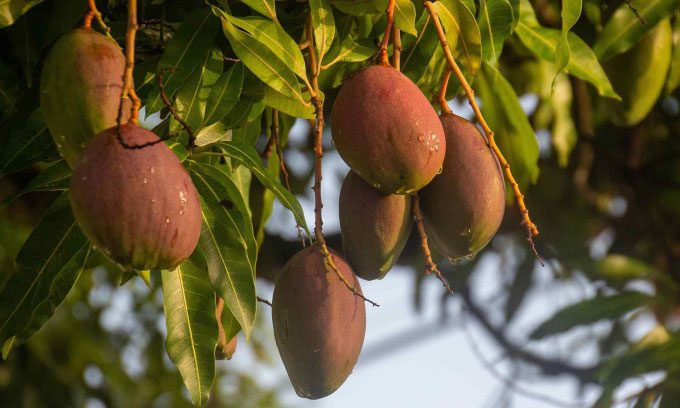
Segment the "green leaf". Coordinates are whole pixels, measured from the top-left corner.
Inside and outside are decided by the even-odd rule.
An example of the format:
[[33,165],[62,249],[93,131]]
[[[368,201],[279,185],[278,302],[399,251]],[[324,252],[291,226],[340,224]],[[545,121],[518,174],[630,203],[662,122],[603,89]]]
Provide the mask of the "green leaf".
[[680,84],[680,18],[676,18],[673,27],[673,46],[672,57],[670,65],[670,69],[665,87],[666,94],[669,95],[677,89]]
[[385,9],[380,9],[376,7],[373,0],[331,0],[332,5],[342,12],[354,16],[362,16],[366,15],[384,13]]
[[204,190],[200,193],[204,196],[209,195],[227,209],[227,213],[234,221],[238,227],[241,237],[239,238],[245,242],[252,270],[254,275],[257,262],[257,245],[255,240],[253,227],[248,206],[245,200],[244,193],[234,181],[232,174],[225,170],[223,166],[216,166],[200,163],[193,163],[191,169],[200,174],[203,180],[210,187],[210,191]]
[[203,200],[202,211],[203,225],[199,242],[199,248],[206,258],[208,272],[211,284],[237,319],[247,338],[250,336],[256,313],[256,299],[254,277],[254,267],[249,258],[247,241],[239,227],[236,211],[220,198],[220,192],[215,189],[222,186],[212,178],[209,179],[197,171],[191,171],[192,178]]
[[443,27],[445,31],[447,41],[454,57],[460,59],[469,73],[475,75],[480,68],[481,60],[481,37],[479,27],[472,12],[459,0],[440,0],[435,3]]
[[275,21],[277,20],[276,12],[275,7],[275,0],[240,0],[254,10],[268,18]]
[[580,302],[562,309],[534,330],[530,335],[531,340],[537,340],[567,331],[577,326],[591,324],[605,319],[612,320],[618,319],[625,314],[650,303],[654,298],[638,292],[625,292],[609,296],[599,296],[589,299]]
[[311,103],[303,103],[296,99],[290,98],[283,95],[268,87],[262,87],[262,100],[264,104],[291,116],[300,118],[313,119],[315,114],[314,107]]
[[[568,37],[570,48],[570,58],[565,70],[569,73],[593,84],[601,95],[615,99],[621,99],[615,91],[593,51],[576,34],[569,32]],[[524,45],[532,51],[537,56],[555,64],[557,46],[560,36],[559,30],[547,28],[531,24],[526,24],[524,19],[516,26],[515,31]]]
[[618,54],[625,52],[640,40],[647,32],[655,27],[657,23],[671,15],[680,7],[678,0],[631,0],[631,5],[637,9],[645,24],[635,15],[627,4],[622,3],[612,16],[594,45],[592,49],[601,61],[605,61]]
[[247,168],[257,177],[259,181],[274,193],[282,204],[292,212],[297,223],[306,231],[308,235],[311,235],[304,217],[304,213],[300,204],[296,197],[281,184],[279,180],[272,177],[266,170],[262,164],[256,150],[250,146],[227,142],[223,142],[218,145],[224,150],[225,154]]
[[568,38],[569,31],[577,22],[580,16],[582,8],[582,4],[581,0],[562,0],[562,5],[561,14],[562,22],[561,33],[556,52],[556,58],[557,72],[553,81],[553,90],[555,88],[557,75],[565,68],[570,60],[570,44]]
[[[539,152],[537,139],[525,113],[519,103],[516,93],[501,73],[485,62],[475,84],[482,101],[482,112],[494,131],[497,143],[501,151],[510,165],[514,176],[521,187],[525,188],[531,183],[535,182],[539,173],[538,160]],[[511,196],[511,189],[506,191]]]
[[35,161],[48,160],[58,157],[56,150],[46,124],[39,110],[35,109],[23,123],[22,118],[17,118],[17,122],[4,139],[4,143],[0,144],[0,177],[6,174],[23,169]]
[[207,101],[212,92],[212,89],[218,79],[223,67],[223,57],[220,51],[214,49],[209,52],[198,66],[194,70],[179,90],[175,100],[176,110],[180,117],[186,122],[189,127],[195,131],[199,129],[204,120],[207,107]]
[[[306,69],[304,59],[300,50],[297,44],[283,28],[279,23],[270,21],[256,16],[246,17],[235,17],[227,13],[220,11],[216,11],[222,19],[243,30],[258,43],[265,46],[271,53],[275,54],[277,60],[280,60],[290,67],[297,76],[304,79],[306,78]],[[225,35],[227,32],[227,28],[225,28]]]
[[19,96],[20,90],[20,84],[19,79],[17,76],[4,62],[0,61],[0,122],[5,119],[5,117],[10,115],[13,110]]
[[0,29],[7,27],[13,24],[24,14],[36,5],[42,3],[43,0],[0,0]]
[[64,191],[49,208],[20,250],[16,260],[16,270],[0,294],[0,343],[15,335],[15,343],[27,339],[45,323],[62,302],[82,271],[91,247],[90,243],[78,227],[70,209],[68,194]]
[[478,21],[482,43],[482,59],[492,65],[495,65],[498,61],[503,48],[503,44],[511,31],[514,20],[512,8],[508,0],[481,0]]
[[222,25],[224,33],[230,42],[235,53],[246,66],[252,72],[262,81],[280,93],[299,100],[304,103],[299,84],[295,78],[295,74],[290,65],[280,58],[278,54],[271,50],[266,43],[257,36],[251,35],[237,29],[230,21],[230,16],[217,8],[213,8],[222,18]]
[[226,125],[222,122],[217,122],[210,125],[204,127],[196,134],[196,138],[195,142],[197,146],[204,146],[227,139],[231,137],[232,131],[226,127]]
[[[514,29],[515,25],[516,26],[520,19],[520,0],[508,0],[511,5],[513,12],[514,21],[512,27],[514,31]],[[530,4],[529,7],[531,7]]]
[[367,60],[375,54],[376,50],[374,42],[369,40],[361,40],[355,41],[351,36],[347,36],[334,52],[333,51],[325,56],[331,61],[321,66],[324,70],[339,62],[359,62]]
[[417,31],[415,26],[416,12],[414,4],[411,0],[395,0],[394,13],[394,24],[400,29],[408,34],[417,35]]
[[30,192],[43,191],[61,191],[66,190],[69,188],[72,171],[68,164],[63,159],[50,164],[24,187],[19,191],[6,199],[0,204],[0,208],[22,195]]
[[330,49],[332,45],[335,32],[335,23],[331,6],[329,0],[309,0],[310,12],[314,34],[314,38],[317,51],[318,64],[320,66],[324,56]]
[[212,88],[207,100],[206,107],[205,117],[203,125],[211,124],[221,120],[231,111],[238,101],[242,90],[244,75],[244,65],[240,63],[236,63],[220,76]]
[[260,116],[265,107],[261,97],[242,96],[239,101],[229,113],[222,121],[227,129],[232,129],[247,125],[255,118]]
[[166,346],[168,355],[178,369],[188,389],[195,407],[204,407],[208,401],[215,374],[215,351],[218,335],[218,329],[215,311],[216,306],[215,295],[205,269],[199,265],[187,260],[173,270],[165,270],[161,271],[163,295],[163,305],[166,317],[167,333]]
[[462,2],[472,13],[474,16],[476,13],[476,9],[475,0],[461,0]]
[[[194,72],[195,68],[203,62],[211,47],[218,27],[216,20],[207,8],[201,8],[188,14],[167,45],[158,65],[159,69],[170,68],[163,76],[165,91],[170,98],[184,84],[189,76]],[[147,112],[152,113],[158,111],[164,106],[157,89],[146,99]]]

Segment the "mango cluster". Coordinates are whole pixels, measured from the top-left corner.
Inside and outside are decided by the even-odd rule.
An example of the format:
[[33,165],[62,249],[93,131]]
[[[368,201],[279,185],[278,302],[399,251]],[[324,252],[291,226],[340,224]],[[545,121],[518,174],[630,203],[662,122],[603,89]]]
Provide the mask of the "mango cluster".
[[[342,185],[339,201],[339,212],[344,258],[332,251],[332,259],[338,271],[360,292],[359,277],[367,280],[382,279],[394,265],[403,249],[414,223],[412,194],[419,193],[425,226],[432,241],[441,254],[452,259],[473,255],[482,249],[498,230],[504,213],[505,187],[501,169],[485,138],[471,122],[448,112],[439,116],[418,87],[399,71],[389,66],[375,65],[362,70],[344,82],[333,105],[331,119],[333,140],[340,155],[351,169]],[[273,320],[277,345],[290,379],[299,396],[311,399],[322,398],[334,392],[349,376],[362,348],[365,330],[365,306],[362,298],[353,294],[335,274],[330,273],[320,246],[314,245],[303,249],[286,264],[276,285],[273,300]]]

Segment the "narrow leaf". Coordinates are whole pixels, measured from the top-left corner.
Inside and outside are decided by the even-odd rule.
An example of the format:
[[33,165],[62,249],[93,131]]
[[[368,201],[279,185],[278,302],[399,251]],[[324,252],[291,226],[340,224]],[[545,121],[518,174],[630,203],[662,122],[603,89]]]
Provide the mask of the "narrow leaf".
[[44,0],[0,0],[0,29],[4,28],[13,24],[24,14],[36,5],[41,3]]
[[479,27],[471,11],[459,0],[440,0],[435,3],[440,18],[445,31],[446,37],[454,57],[459,58],[463,63],[468,72],[473,75],[479,70],[481,62],[481,37]]
[[309,0],[310,10],[314,34],[315,42],[318,54],[318,62],[320,66],[324,55],[329,51],[332,45],[335,32],[335,23],[331,6],[329,0]]
[[27,339],[45,323],[62,302],[82,271],[90,249],[90,243],[76,224],[69,205],[68,193],[63,192],[49,208],[24,244],[16,259],[16,270],[0,294],[0,343],[16,335],[15,342]]
[[240,0],[245,4],[252,8],[254,10],[268,18],[275,21],[277,20],[276,12],[275,7],[275,0]]
[[481,0],[478,21],[482,43],[482,59],[490,64],[495,65],[499,59],[503,48],[503,44],[511,31],[514,20],[512,8],[508,0]]
[[178,369],[188,389],[195,407],[204,407],[208,401],[215,374],[215,363],[214,354],[217,343],[218,329],[215,314],[215,296],[205,269],[188,259],[173,270],[165,270],[161,271],[163,295],[163,304],[166,318],[167,332],[166,346],[168,355]]
[[582,8],[582,4],[581,0],[562,0],[561,18],[562,18],[561,36],[557,46],[556,57],[557,72],[553,81],[553,91],[556,84],[557,75],[566,67],[570,59],[570,44],[568,40],[569,31],[577,22],[580,16]]
[[608,296],[598,296],[594,298],[588,299],[565,308],[559,311],[549,319],[544,322],[531,333],[530,338],[536,340],[552,335],[564,332],[577,326],[591,324],[604,319],[613,320],[617,319],[625,314],[650,303],[652,299],[650,296],[637,292],[624,292],[624,293]]
[[205,117],[203,125],[211,124],[221,120],[231,111],[238,101],[241,94],[244,76],[244,65],[238,62],[221,75],[212,88],[207,100],[206,107]]
[[66,161],[60,160],[49,165],[23,188],[3,201],[0,205],[5,205],[22,195],[30,192],[41,191],[59,191],[68,190],[70,183],[70,179],[72,172]]
[[415,26],[416,12],[414,4],[411,0],[395,0],[394,13],[394,22],[397,27],[408,34],[417,35],[417,31]]
[[300,204],[296,197],[281,184],[280,181],[272,177],[265,169],[260,160],[256,150],[251,146],[235,144],[235,143],[224,142],[219,145],[227,155],[250,170],[258,179],[263,185],[275,193],[280,202],[293,213],[296,221],[309,235],[310,233],[304,217],[304,213]]
[[[616,55],[627,51],[645,35],[647,31],[653,29],[657,23],[671,15],[680,7],[680,2],[676,0],[631,0],[630,5],[623,2],[609,20],[593,47],[594,52],[600,60],[605,61]],[[637,9],[640,17],[644,20],[644,24],[629,7],[631,6]]]

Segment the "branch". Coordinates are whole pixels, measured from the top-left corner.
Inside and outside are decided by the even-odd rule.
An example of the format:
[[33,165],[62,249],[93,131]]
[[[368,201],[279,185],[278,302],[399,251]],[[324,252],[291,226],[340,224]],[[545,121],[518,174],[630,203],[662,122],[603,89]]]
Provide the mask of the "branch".
[[447,291],[453,295],[453,291],[447,281],[437,267],[432,258],[428,243],[428,237],[423,224],[422,214],[420,208],[419,196],[416,193],[413,197],[412,209],[421,242],[421,248],[426,264],[425,272],[427,275],[434,273]]
[[520,359],[524,361],[540,368],[542,373],[548,376],[557,376],[563,374],[568,374],[578,378],[583,384],[599,384],[596,374],[599,367],[595,366],[582,368],[574,366],[562,361],[549,359],[526,350],[510,341],[505,335],[503,330],[495,327],[477,304],[472,299],[469,289],[465,288],[458,292],[463,300],[466,308],[477,320],[491,336],[497,344],[507,352],[509,356]]
[[448,104],[446,97],[447,88],[450,77],[452,72],[451,69],[447,69],[442,80],[442,82],[439,97],[439,101],[441,109],[442,114],[451,114],[452,112]]
[[642,25],[647,25],[646,22],[639,12],[639,10],[633,5],[631,0],[624,0],[624,1],[630,10],[635,14],[636,18],[640,21]]
[[543,261],[536,249],[532,238],[539,234],[537,226],[532,222],[529,216],[529,212],[524,202],[524,196],[521,192],[519,186],[511,172],[510,166],[495,142],[494,134],[484,118],[474,98],[474,92],[465,78],[463,73],[456,62],[452,54],[446,39],[445,34],[438,17],[434,4],[426,0],[423,5],[427,10],[434,24],[440,43],[445,54],[446,60],[450,68],[453,72],[464,89],[470,105],[474,112],[487,137],[489,146],[497,157],[504,171],[507,181],[511,184],[522,218],[521,224],[525,229],[527,234],[526,238],[534,254],[543,266]]
[[378,64],[389,66],[390,65],[388,56],[387,51],[390,35],[394,21],[394,14],[395,0],[389,0],[388,5],[386,11],[387,19],[385,31],[384,35],[379,48],[378,58],[379,58]]
[[321,251],[324,257],[328,272],[333,272],[345,285],[354,295],[359,297],[374,306],[379,306],[378,304],[370,300],[357,290],[338,269],[327,246],[322,230],[323,225],[322,210],[323,205],[321,194],[322,170],[323,151],[322,140],[324,124],[323,107],[323,101],[315,95],[319,95],[318,78],[318,68],[316,62],[316,48],[313,41],[313,32],[310,16],[307,20],[306,28],[307,36],[310,46],[308,50],[308,65],[311,75],[311,79],[312,93],[311,102],[315,109],[314,144],[315,163],[313,188],[315,199],[315,221],[314,234]]
[[268,300],[257,296],[257,301],[265,304],[271,307],[272,307],[272,303]]
[[106,36],[115,41],[110,33],[110,29],[103,20],[101,12],[98,9],[96,5],[95,0],[88,0],[89,12],[85,15],[83,23],[83,27],[87,28],[91,28],[92,21],[95,17],[101,29],[105,32]]
[[126,62],[118,111],[117,122],[117,140],[123,147],[133,149],[141,147],[127,145],[122,139],[121,130],[121,123],[123,116],[124,98],[128,98],[132,101],[131,114],[129,121],[130,123],[137,124],[141,102],[134,89],[133,71],[134,67],[135,41],[137,28],[137,4],[136,0],[128,0],[128,17],[125,48],[125,54]]
[[173,71],[174,69],[170,67],[164,67],[159,70],[158,76],[158,80],[160,95],[162,100],[164,104],[169,110],[177,122],[185,129],[188,134],[188,148],[190,151],[194,149],[195,143],[196,138],[194,133],[190,126],[184,121],[174,108],[167,95],[163,83],[163,76],[166,71]]

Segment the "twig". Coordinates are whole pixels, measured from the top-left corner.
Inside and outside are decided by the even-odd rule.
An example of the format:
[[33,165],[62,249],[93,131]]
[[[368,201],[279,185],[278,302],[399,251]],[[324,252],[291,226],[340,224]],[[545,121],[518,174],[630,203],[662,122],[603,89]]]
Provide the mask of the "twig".
[[378,63],[382,65],[388,66],[390,65],[387,50],[394,20],[394,14],[395,0],[389,0],[386,12],[387,19],[385,31],[384,35],[379,48],[378,59],[379,59]]
[[495,154],[499,161],[503,169],[508,182],[511,184],[522,218],[521,224],[525,229],[527,234],[526,238],[535,256],[543,266],[543,261],[536,249],[532,238],[539,234],[537,226],[531,221],[528,210],[524,202],[524,196],[521,192],[519,186],[511,172],[510,166],[495,142],[494,134],[484,118],[474,98],[474,92],[465,78],[463,73],[456,62],[452,54],[436,11],[434,4],[426,0],[424,4],[434,24],[437,34],[448,64],[451,69],[464,89],[470,105],[474,112],[487,137],[489,146]]
[[401,37],[399,28],[395,25],[393,25],[392,29],[393,45],[392,66],[396,69],[400,71],[401,69],[401,61],[400,63],[402,48]]
[[188,134],[188,148],[191,152],[195,146],[195,142],[196,138],[194,133],[190,126],[181,117],[175,110],[166,93],[163,83],[163,76],[166,71],[173,71],[173,68],[169,67],[164,67],[159,70],[158,76],[158,80],[160,95],[163,102],[175,119],[185,130]]
[[413,197],[412,209],[416,225],[421,241],[421,249],[426,263],[425,273],[428,275],[432,273],[438,278],[446,290],[451,294],[454,294],[452,289],[437,267],[432,258],[428,243],[428,237],[424,227],[420,205],[419,197],[416,193]]
[[639,10],[633,5],[631,0],[624,0],[624,4],[625,2],[629,8],[635,15],[642,25],[647,25],[646,22],[639,12]]
[[439,97],[439,101],[441,109],[442,114],[451,114],[452,112],[450,108],[446,99],[446,95],[448,83],[452,72],[451,69],[447,69],[444,74],[442,81]]
[[510,341],[505,335],[504,330],[497,328],[491,323],[486,315],[472,299],[468,288],[463,288],[458,291],[460,297],[464,302],[466,308],[476,319],[491,336],[497,344],[507,352],[509,356],[520,359],[539,368],[544,375],[551,376],[557,376],[563,374],[568,374],[573,376],[585,384],[599,384],[596,376],[599,366],[585,367],[577,367],[562,361],[549,359],[526,350]]
[[306,26],[307,38],[310,42],[310,46],[308,52],[308,65],[311,76],[311,84],[310,95],[312,93],[311,102],[315,109],[314,144],[315,163],[313,188],[315,199],[315,222],[314,233],[316,240],[323,255],[328,272],[333,272],[354,295],[375,306],[379,306],[378,304],[370,300],[357,290],[353,284],[348,281],[338,269],[327,246],[322,230],[323,225],[322,210],[323,205],[321,194],[322,170],[323,151],[322,140],[324,124],[323,107],[323,101],[315,95],[319,95],[318,78],[318,68],[316,62],[316,48],[313,42],[313,32],[310,18],[308,18]]
[[117,122],[117,140],[124,148],[137,149],[141,147],[128,145],[122,140],[121,129],[121,123],[123,116],[123,108],[125,98],[129,98],[132,102],[131,113],[129,120],[130,123],[137,124],[141,102],[134,89],[133,71],[134,67],[135,42],[137,27],[137,4],[136,0],[128,0],[128,17],[126,37],[125,50],[126,63],[123,78],[123,83],[118,111]]
[[515,393],[534,400],[543,402],[552,405],[565,408],[580,407],[584,406],[584,402],[569,402],[558,400],[547,395],[541,394],[525,388],[517,384],[515,379],[509,377],[500,372],[494,365],[494,364],[485,357],[480,348],[477,341],[474,338],[467,324],[464,316],[461,320],[464,333],[469,346],[477,358],[481,363],[494,378],[508,387]]
[[113,40],[113,38],[110,33],[110,29],[103,20],[101,12],[98,9],[96,5],[95,0],[88,0],[89,12],[85,15],[83,23],[83,27],[87,28],[91,28],[92,21],[95,17],[99,25],[102,30],[104,30],[106,36]]
[[271,307],[272,307],[272,303],[268,300],[257,296],[257,301],[258,301],[267,305]]
[[[288,191],[291,191],[288,172],[286,166],[282,148],[279,139],[279,111],[274,109],[272,112],[272,122],[270,128],[271,135],[270,140],[273,139],[279,160],[280,170],[283,175],[285,185]],[[306,241],[303,235],[301,226],[296,222],[296,228],[298,236],[303,248],[306,247]]]

